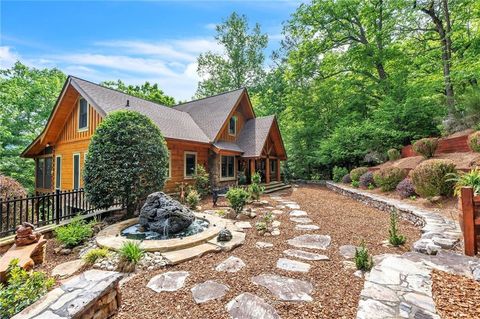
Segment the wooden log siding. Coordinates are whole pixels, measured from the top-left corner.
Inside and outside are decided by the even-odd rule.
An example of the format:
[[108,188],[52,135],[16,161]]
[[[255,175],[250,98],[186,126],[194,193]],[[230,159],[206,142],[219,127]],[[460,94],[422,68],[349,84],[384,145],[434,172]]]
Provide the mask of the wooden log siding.
[[469,256],[473,256],[477,254],[478,251],[480,230],[480,196],[474,196],[473,188],[469,187],[464,187],[461,191],[461,207],[463,215],[463,224],[464,246],[465,254]]
[[[468,145],[468,135],[464,135],[456,137],[441,139],[440,140],[435,154],[451,153],[460,152],[469,152],[471,151]],[[402,158],[406,157],[419,156],[413,150],[412,145],[407,145],[402,148],[401,152]]]

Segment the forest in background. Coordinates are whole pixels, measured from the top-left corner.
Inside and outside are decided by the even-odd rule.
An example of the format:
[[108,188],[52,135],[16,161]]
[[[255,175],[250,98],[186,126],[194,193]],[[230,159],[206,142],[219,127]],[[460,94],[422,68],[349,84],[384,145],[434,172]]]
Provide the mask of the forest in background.
[[[385,160],[387,148],[398,148],[422,137],[445,135],[468,128],[480,128],[480,90],[478,84],[480,73],[480,2],[473,0],[387,0],[318,0],[299,6],[289,20],[284,22],[282,47],[270,56],[264,54],[269,40],[258,24],[250,25],[247,16],[233,13],[217,26],[215,39],[224,52],[205,52],[198,57],[198,72],[203,80],[199,83],[195,97],[207,96],[242,87],[247,87],[257,115],[277,114],[289,157],[284,173],[290,177],[313,179],[328,178],[333,166],[353,167],[359,165],[373,165]],[[34,176],[33,162],[19,157],[20,153],[42,130],[67,76],[57,69],[39,69],[30,68],[18,62],[13,68],[0,71],[0,172],[16,179],[31,190]],[[166,105],[173,105],[175,101],[154,84],[128,85],[120,81],[107,81],[104,85]]]

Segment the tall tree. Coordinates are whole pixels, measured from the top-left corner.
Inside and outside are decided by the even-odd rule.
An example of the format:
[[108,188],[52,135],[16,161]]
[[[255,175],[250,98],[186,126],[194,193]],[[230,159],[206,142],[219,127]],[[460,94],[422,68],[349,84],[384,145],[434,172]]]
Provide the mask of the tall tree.
[[215,39],[223,52],[219,53],[210,51],[200,55],[198,59],[198,73],[203,80],[199,82],[196,94],[197,97],[203,97],[216,94],[227,91],[244,87],[250,88],[255,87],[264,75],[263,65],[265,60],[265,56],[264,51],[268,43],[268,38],[266,34],[262,34],[260,27],[258,23],[250,30],[247,19],[245,15],[239,15],[234,12],[223,23],[216,26],[216,32]]
[[175,104],[174,98],[167,95],[162,91],[156,83],[152,85],[148,81],[141,85],[126,85],[121,79],[116,81],[106,81],[99,84],[125,93],[131,95],[147,100],[166,106],[170,106]]
[[12,68],[0,70],[0,172],[17,180],[30,190],[33,190],[34,178],[34,164],[32,160],[20,158],[20,154],[42,130],[66,79],[66,75],[58,69],[40,69],[30,68],[18,61]]

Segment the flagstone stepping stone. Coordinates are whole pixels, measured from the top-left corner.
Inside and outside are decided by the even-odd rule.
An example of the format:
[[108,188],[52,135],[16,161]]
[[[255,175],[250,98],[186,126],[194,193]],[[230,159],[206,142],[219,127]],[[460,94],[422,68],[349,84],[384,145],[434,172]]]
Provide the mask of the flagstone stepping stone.
[[250,293],[242,293],[230,301],[226,306],[226,308],[230,315],[234,319],[280,319],[280,317],[272,306],[265,302],[264,299]]
[[294,228],[297,230],[309,231],[314,230],[319,230],[320,228],[319,226],[311,224],[299,224]]
[[330,245],[331,241],[331,237],[327,235],[317,235],[308,234],[304,235],[298,236],[292,239],[287,240],[288,244],[298,248],[303,248],[320,249],[324,250]]
[[270,291],[274,295],[279,299],[285,301],[306,301],[308,302],[314,299],[309,295],[313,290],[313,286],[311,282],[272,274],[261,274],[263,275],[256,276],[252,278],[252,282],[256,284],[264,287]]
[[280,258],[277,262],[277,268],[288,271],[301,272],[307,272],[309,271],[311,266],[309,264],[302,262],[285,258]]
[[275,215],[280,215],[284,213],[282,210],[272,210],[271,213]]
[[307,224],[312,222],[313,221],[309,218],[305,217],[291,217],[290,220],[297,223]]
[[292,217],[303,217],[308,216],[307,212],[302,210],[293,210],[288,214]]
[[355,256],[356,251],[357,247],[352,245],[344,245],[339,247],[339,251],[342,256],[346,259],[353,259]]
[[55,267],[52,271],[52,276],[58,276],[62,278],[64,278],[68,277],[72,275],[78,271],[85,265],[85,261],[81,259],[77,259],[72,261],[71,261],[60,264]]
[[251,226],[250,222],[246,221],[238,221],[240,222],[236,222],[235,225],[236,226],[239,228],[244,229],[248,229],[252,228],[252,224]]
[[285,206],[291,209],[300,209],[300,206],[297,204],[288,204]]
[[285,209],[285,205],[276,205],[276,208],[279,209]]
[[273,210],[275,208],[271,206],[266,206],[265,209]]
[[329,260],[329,257],[325,255],[322,255],[305,251],[292,249],[288,249],[283,251],[284,254],[290,257],[298,258],[300,259],[312,261],[324,261]]
[[189,273],[185,271],[172,271],[163,273],[153,277],[146,286],[156,292],[168,291],[169,292],[176,291],[180,289],[184,286],[186,278],[189,276]]
[[224,261],[216,266],[215,270],[221,272],[236,272],[240,270],[246,266],[244,262],[240,258],[233,256],[231,256]]
[[266,248],[270,248],[274,246],[272,243],[264,242],[259,242],[261,241],[257,242],[256,243],[256,247],[262,249]]
[[203,303],[211,300],[218,299],[222,298],[230,288],[228,286],[212,280],[208,280],[203,283],[198,284],[191,288],[191,291],[194,299],[197,304]]

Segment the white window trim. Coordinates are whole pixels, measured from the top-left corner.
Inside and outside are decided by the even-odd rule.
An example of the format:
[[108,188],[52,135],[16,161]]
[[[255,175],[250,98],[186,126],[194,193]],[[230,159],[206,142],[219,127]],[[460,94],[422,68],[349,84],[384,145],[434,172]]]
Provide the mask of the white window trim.
[[[184,179],[193,179],[196,174],[197,170],[197,166],[198,158],[197,152],[185,151],[184,154]],[[186,159],[187,155],[195,155],[195,171],[193,175],[191,176],[187,176],[186,173]]]
[[[77,102],[77,110],[78,108],[77,117],[77,132],[83,132],[88,130],[89,128],[89,108],[90,108],[89,104],[87,100],[83,98],[79,98]],[[80,128],[80,102],[82,99],[86,101],[87,105],[87,123],[86,127],[82,128]]]
[[81,179],[80,181],[81,175],[81,166],[80,157],[80,153],[73,153],[72,160],[72,177],[73,175],[72,182],[72,189],[76,189],[75,186],[75,156],[78,156],[79,169],[78,170],[78,181],[79,181],[78,185],[78,189],[82,188],[81,187]]
[[[237,176],[237,163],[236,159],[234,155],[221,155],[220,158],[220,181],[229,181],[236,180]],[[232,177],[223,177],[222,174],[222,162],[223,157],[233,157],[234,159],[234,176]]]
[[[229,119],[228,126],[228,134],[231,136],[236,136],[237,130],[237,123],[238,119],[237,116],[233,116]],[[235,123],[234,127],[234,131],[232,134],[230,131],[230,120],[233,119],[234,119]]]
[[[57,189],[61,189],[62,177],[63,162],[62,157],[61,155],[56,155],[55,158],[55,188]],[[58,171],[57,163],[58,165],[57,159],[60,158],[60,171]],[[59,173],[59,178],[58,180],[60,181],[58,185],[57,184],[57,173]]]
[[170,180],[172,177],[172,167],[171,152],[172,151],[168,150],[169,157],[168,161],[169,161],[168,171],[167,180]]

